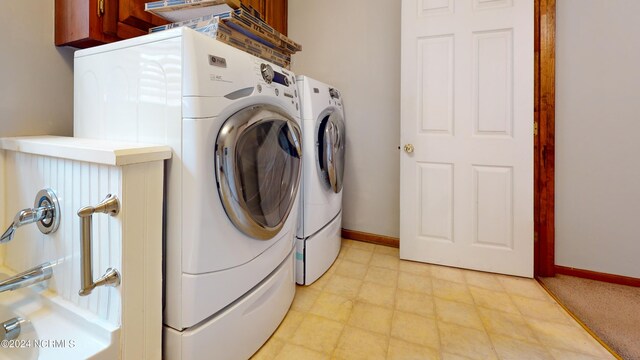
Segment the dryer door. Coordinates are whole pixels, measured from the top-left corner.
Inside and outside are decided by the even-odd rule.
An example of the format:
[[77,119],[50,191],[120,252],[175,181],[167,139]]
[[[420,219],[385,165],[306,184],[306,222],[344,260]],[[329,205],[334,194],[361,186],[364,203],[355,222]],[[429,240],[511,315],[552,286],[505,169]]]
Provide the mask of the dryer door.
[[245,108],[231,116],[222,126],[216,142],[216,175],[219,193],[226,213],[234,225],[245,234],[256,239],[268,240],[274,237],[282,228],[294,204],[298,190],[301,174],[301,131],[299,125],[289,116],[278,108],[268,105],[258,105]]
[[318,138],[317,144],[318,164],[321,176],[326,184],[336,193],[342,191],[344,170],[345,144],[345,125],[341,113],[336,110],[322,116],[319,124],[317,136]]

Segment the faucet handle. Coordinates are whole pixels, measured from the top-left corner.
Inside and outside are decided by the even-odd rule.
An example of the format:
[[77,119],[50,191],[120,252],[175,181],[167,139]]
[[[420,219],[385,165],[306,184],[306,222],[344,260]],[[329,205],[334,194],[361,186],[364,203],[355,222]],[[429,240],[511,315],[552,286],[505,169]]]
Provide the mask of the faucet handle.
[[34,208],[20,210],[16,215],[13,222],[5,232],[0,237],[0,244],[8,242],[12,239],[17,228],[29,224],[36,222],[39,229],[43,234],[47,234],[55,232],[59,226],[60,220],[60,209],[58,200],[55,192],[51,189],[42,189],[37,194],[34,204]]
[[43,207],[23,209],[18,212],[15,217],[13,223],[18,227],[40,221],[42,219],[48,216],[47,211],[54,209],[50,206],[43,206]]

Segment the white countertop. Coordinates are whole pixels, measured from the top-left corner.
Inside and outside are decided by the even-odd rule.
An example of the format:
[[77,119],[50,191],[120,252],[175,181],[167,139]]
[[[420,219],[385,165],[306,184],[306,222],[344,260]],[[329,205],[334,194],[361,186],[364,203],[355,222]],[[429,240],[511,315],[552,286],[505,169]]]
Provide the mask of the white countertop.
[[172,150],[169,146],[161,145],[154,145],[82,138],[53,136],[32,136],[28,137],[12,137],[0,138],[0,149],[5,150],[61,158],[107,165],[120,166],[169,159],[172,155]]

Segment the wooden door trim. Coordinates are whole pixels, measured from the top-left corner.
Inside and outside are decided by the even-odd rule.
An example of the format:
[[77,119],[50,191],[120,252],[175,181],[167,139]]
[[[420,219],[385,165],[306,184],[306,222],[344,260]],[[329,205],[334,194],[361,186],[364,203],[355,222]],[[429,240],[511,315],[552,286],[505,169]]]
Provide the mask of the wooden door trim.
[[538,130],[534,140],[534,276],[553,276],[555,272],[555,186],[554,182],[555,166],[555,54],[556,14],[556,0],[535,0],[534,4],[535,8],[535,62],[534,79],[535,87],[534,93],[535,99],[534,121]]
[[555,265],[555,273],[560,274],[567,275],[582,278],[623,285],[636,287],[640,287],[640,278],[631,277],[620,275],[599,272],[570,267]]
[[399,240],[398,238],[375,234],[353,230],[346,229],[342,228],[341,232],[341,236],[346,239],[354,240],[393,247],[399,248]]

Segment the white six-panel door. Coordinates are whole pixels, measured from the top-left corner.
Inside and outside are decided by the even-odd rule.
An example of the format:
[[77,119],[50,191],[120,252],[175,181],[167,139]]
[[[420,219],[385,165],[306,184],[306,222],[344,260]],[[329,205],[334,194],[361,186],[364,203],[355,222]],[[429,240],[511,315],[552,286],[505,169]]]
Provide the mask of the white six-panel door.
[[534,15],[533,0],[402,0],[401,87],[402,92],[401,115],[401,205],[400,258],[486,271],[531,277],[533,273],[533,127]]

